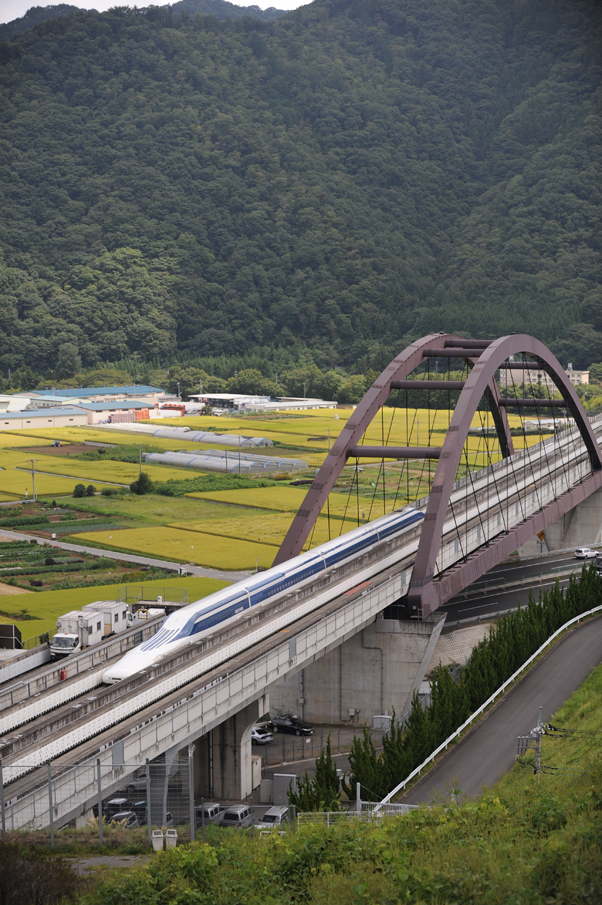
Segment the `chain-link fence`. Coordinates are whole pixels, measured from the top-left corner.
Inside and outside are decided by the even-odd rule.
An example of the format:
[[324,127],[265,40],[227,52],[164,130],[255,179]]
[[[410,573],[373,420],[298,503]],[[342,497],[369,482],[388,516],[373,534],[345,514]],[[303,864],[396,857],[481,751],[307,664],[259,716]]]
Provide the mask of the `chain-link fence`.
[[398,804],[381,805],[375,802],[361,801],[349,803],[348,809],[338,811],[308,812],[300,812],[297,816],[297,822],[298,826],[309,824],[313,825],[332,826],[342,822],[357,820],[376,820],[385,817],[402,816],[419,807],[418,805]]
[[0,765],[0,800],[2,838],[49,845],[54,848],[64,849],[83,844],[125,848],[132,851],[145,850],[153,843],[153,831],[162,832],[164,837],[188,841],[196,835],[196,824],[202,821],[195,807],[192,753],[184,750],[171,759],[163,756],[144,766],[123,764],[104,764],[99,761],[76,765],[46,764],[22,776],[23,770]]
[[[44,845],[65,851],[83,846],[124,849],[132,853],[163,845],[168,840],[190,841],[214,825],[213,814],[208,812],[199,791],[201,777],[197,777],[197,796],[195,790],[193,745],[176,753],[172,751],[144,765],[120,763],[119,745],[110,747],[110,761],[103,757],[76,765],[56,762],[35,767],[0,765],[0,811],[2,838]],[[277,733],[269,746],[254,746],[254,754],[262,754],[262,776],[266,769],[285,763],[305,761],[310,770],[330,735],[332,755],[347,753],[361,728],[336,730],[317,729],[314,735],[306,738]],[[252,824],[258,819],[258,805],[249,804]]]

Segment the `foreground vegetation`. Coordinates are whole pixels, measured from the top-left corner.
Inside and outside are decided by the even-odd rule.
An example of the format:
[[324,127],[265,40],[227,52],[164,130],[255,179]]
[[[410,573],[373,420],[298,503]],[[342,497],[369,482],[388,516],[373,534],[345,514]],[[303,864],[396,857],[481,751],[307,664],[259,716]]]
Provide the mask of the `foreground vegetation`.
[[88,905],[228,905],[235,902],[250,905],[295,905],[299,903],[339,905],[596,905],[602,900],[602,772],[599,759],[599,739],[602,734],[602,670],[600,666],[553,718],[554,725],[578,730],[559,740],[543,739],[543,764],[557,769],[555,774],[545,773],[535,782],[531,769],[516,765],[504,779],[475,802],[419,809],[402,818],[386,818],[373,823],[345,822],[329,828],[307,825],[284,836],[258,837],[243,831],[224,830],[213,834],[210,846],[197,843],[155,857],[148,866],[114,876],[81,899]]

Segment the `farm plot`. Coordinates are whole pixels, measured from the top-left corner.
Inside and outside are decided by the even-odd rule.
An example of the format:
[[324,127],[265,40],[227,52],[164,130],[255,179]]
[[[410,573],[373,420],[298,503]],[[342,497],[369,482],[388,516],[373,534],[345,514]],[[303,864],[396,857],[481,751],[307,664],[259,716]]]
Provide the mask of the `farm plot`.
[[[256,516],[247,519],[235,518],[214,519],[200,522],[187,522],[173,523],[171,527],[194,534],[198,533],[213,534],[238,539],[280,546],[293,520],[292,514],[258,512]],[[344,521],[341,519],[331,520],[329,527],[328,518],[320,517],[313,532],[303,549],[323,543],[357,527],[357,521],[348,519]]]
[[[103,481],[116,484],[128,485],[139,477],[139,466],[135,464],[115,461],[79,461],[75,459],[64,459],[58,460],[51,456],[37,458],[35,463],[37,484],[38,469],[42,472],[69,477],[74,481],[96,482]],[[165,481],[171,479],[184,480],[197,477],[200,473],[191,474],[183,470],[158,466],[144,466],[144,470],[152,480]],[[20,463],[20,467],[32,469],[28,459],[23,458]]]
[[[238,490],[200,492],[187,494],[191,498],[203,499],[228,504],[284,512],[297,512],[301,507],[307,491],[307,487],[274,486],[267,488],[250,488]],[[329,498],[330,514],[343,517],[351,506],[346,495],[342,494],[332,493]]]
[[89,542],[109,548],[131,552],[137,552],[161,559],[184,563],[191,562],[198,565],[233,571],[254,569],[257,565],[267,568],[271,565],[279,546],[231,538],[214,534],[189,531],[171,527],[149,527],[137,529],[124,529],[119,531],[82,533],[77,535],[77,542]]

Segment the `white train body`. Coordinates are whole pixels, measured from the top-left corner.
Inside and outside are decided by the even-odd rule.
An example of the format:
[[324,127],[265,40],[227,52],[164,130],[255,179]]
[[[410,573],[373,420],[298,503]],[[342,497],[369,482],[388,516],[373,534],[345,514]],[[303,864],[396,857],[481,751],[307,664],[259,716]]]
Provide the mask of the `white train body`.
[[197,643],[205,634],[249,609],[284,594],[318,574],[336,566],[385,539],[401,534],[424,519],[423,513],[409,507],[403,510],[394,512],[327,542],[280,565],[252,576],[189,605],[168,616],[157,633],[110,666],[103,672],[102,681],[108,684],[118,682],[155,665],[185,646]]

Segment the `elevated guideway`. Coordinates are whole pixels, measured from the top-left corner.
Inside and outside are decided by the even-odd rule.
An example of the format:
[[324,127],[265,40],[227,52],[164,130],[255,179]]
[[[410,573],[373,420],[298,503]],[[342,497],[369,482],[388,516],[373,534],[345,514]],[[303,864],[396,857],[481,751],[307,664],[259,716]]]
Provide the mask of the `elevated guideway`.
[[[100,760],[103,769],[112,775],[107,789],[122,787],[126,770],[207,734],[253,702],[263,701],[270,687],[306,667],[372,623],[388,607],[403,600],[407,593],[420,537],[419,529],[413,528],[401,537],[386,541],[354,561],[320,576],[197,643],[170,661],[117,686],[99,687],[92,696],[88,687],[53,709],[24,724],[17,735],[1,739],[7,812],[12,827],[42,826],[48,818],[48,801],[44,778],[36,768],[50,759],[55,765],[86,766]],[[457,482],[452,492],[439,561],[448,568],[521,525],[545,509],[547,499],[558,501],[578,487],[588,472],[588,455],[577,431],[567,432]],[[89,807],[96,793],[92,773],[89,785],[83,784],[74,798],[72,781],[55,782],[55,819],[65,821]],[[458,543],[458,526],[463,529],[463,550]],[[602,433],[602,423],[596,423],[596,437]],[[436,613],[428,621],[443,621]],[[426,499],[416,505],[425,509]]]

